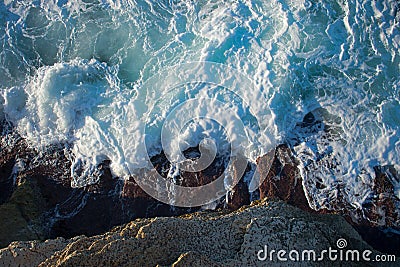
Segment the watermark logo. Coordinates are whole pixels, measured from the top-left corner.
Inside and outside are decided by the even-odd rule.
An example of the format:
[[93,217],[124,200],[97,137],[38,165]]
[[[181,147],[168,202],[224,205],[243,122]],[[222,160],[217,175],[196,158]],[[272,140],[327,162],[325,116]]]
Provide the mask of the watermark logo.
[[[265,92],[261,88],[256,88],[251,80],[240,72],[225,65],[211,62],[195,62],[175,66],[160,71],[145,82],[140,89],[136,103],[143,102],[145,125],[143,137],[143,147],[139,148],[146,151],[148,165],[151,170],[139,175],[134,176],[136,182],[147,194],[164,203],[182,207],[192,207],[205,205],[219,199],[234,187],[245,172],[248,164],[249,153],[255,153],[261,155],[268,153],[273,154],[276,144],[271,131],[272,115],[268,108],[268,99]],[[226,163],[223,174],[207,184],[195,187],[180,186],[174,179],[174,173],[167,180],[157,172],[150,159],[154,150],[161,149],[155,145],[161,145],[164,153],[175,173],[183,172],[198,172],[207,168],[218,155],[223,155]],[[257,169],[249,180],[250,191],[256,190],[263,180]],[[187,159],[183,153],[187,148],[198,146],[201,156],[196,159]],[[273,157],[262,166],[266,171],[270,168]],[[136,171],[130,170],[131,174]]]
[[347,241],[343,238],[339,238],[336,243],[336,244],[339,249],[343,249],[343,248],[347,247]]
[[355,249],[345,249],[348,245],[347,240],[343,238],[339,238],[336,243],[337,248],[328,247],[327,249],[319,251],[312,249],[297,250],[295,249],[289,251],[282,249],[281,250],[269,249],[267,245],[262,249],[257,252],[257,257],[259,261],[284,262],[291,261],[295,262],[306,261],[318,262],[319,261],[337,261],[358,262],[362,261],[369,262],[396,262],[396,256],[394,255],[381,254],[373,255],[372,251],[367,249],[362,251]]

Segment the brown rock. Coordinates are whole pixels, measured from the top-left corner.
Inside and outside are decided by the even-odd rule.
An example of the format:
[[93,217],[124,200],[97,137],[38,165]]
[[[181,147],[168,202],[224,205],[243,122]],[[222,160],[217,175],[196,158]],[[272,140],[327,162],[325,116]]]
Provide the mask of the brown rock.
[[373,190],[374,196],[372,199],[372,205],[366,209],[368,211],[366,215],[370,221],[379,225],[390,227],[393,226],[400,226],[400,219],[398,211],[396,209],[396,202],[400,205],[400,200],[395,197],[393,185],[391,179],[395,179],[397,175],[396,171],[392,166],[383,167],[379,166],[374,168],[375,172],[375,178]]
[[302,186],[302,181],[296,161],[292,155],[290,148],[285,145],[281,145],[276,148],[273,161],[270,169],[266,169],[265,166],[267,166],[271,156],[267,154],[257,160],[257,166],[260,172],[260,176],[265,179],[259,188],[260,192],[260,198],[266,198],[279,199],[304,210],[311,211]]
[[126,198],[134,199],[135,198],[152,199],[136,182],[131,176],[130,178],[124,181],[124,183],[123,188],[121,193],[121,197]]
[[239,182],[229,194],[228,197],[228,201],[227,205],[230,210],[236,210],[243,206],[251,204],[250,203],[250,195],[248,187],[246,183],[245,183],[242,178]]
[[[5,245],[14,240],[62,236],[67,238],[82,234],[90,236],[106,232],[116,225],[122,224],[137,218],[146,218],[178,215],[197,211],[198,208],[185,209],[174,207],[158,202],[146,194],[136,183],[133,178],[123,181],[112,176],[107,160],[98,167],[103,171],[99,183],[80,189],[70,188],[70,162],[67,158],[62,147],[53,147],[40,154],[34,151],[19,137],[2,136],[0,144],[0,203],[6,201],[0,208],[8,215],[1,216],[1,223],[4,227],[1,233],[4,237],[0,245]],[[399,247],[398,235],[392,234],[388,236],[383,233],[389,229],[380,229],[376,226],[387,226],[400,225],[396,206],[399,200],[394,197],[391,179],[397,175],[390,167],[380,167],[376,169],[377,174],[374,188],[375,194],[365,208],[367,220],[354,220],[354,216],[347,217],[358,229],[362,235],[379,249],[381,241],[393,242],[387,248]],[[271,169],[267,168],[268,154],[260,158],[257,163],[264,181],[259,189],[261,198],[279,199],[305,210],[310,211],[297,165],[289,147],[281,144],[276,149]],[[180,178],[182,185],[189,186],[205,185],[215,180],[224,170],[223,162],[217,159],[206,169],[198,173],[182,172]],[[217,207],[235,210],[250,202],[250,197],[246,183],[241,179],[229,196],[226,206],[224,197]],[[151,159],[159,173],[166,178],[170,165],[163,152]],[[25,165],[16,175],[16,183],[24,186],[18,189],[10,177],[17,159]],[[185,152],[196,156],[197,148],[192,148]],[[189,254],[181,260],[191,260],[193,254]],[[12,202],[9,197],[17,193],[18,197],[14,197]],[[37,197],[40,201],[25,197]],[[37,228],[38,225],[43,225],[44,229]],[[23,195],[19,192],[31,192]],[[10,230],[12,226],[16,226],[14,230]],[[16,187],[19,191],[13,191]],[[327,211],[317,211],[322,213]]]

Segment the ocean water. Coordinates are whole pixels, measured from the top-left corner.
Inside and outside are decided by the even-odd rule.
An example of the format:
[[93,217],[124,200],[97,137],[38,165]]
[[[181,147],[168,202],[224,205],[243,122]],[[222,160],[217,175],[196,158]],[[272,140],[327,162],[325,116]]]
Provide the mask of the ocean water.
[[[164,149],[176,172],[185,160],[181,152],[200,143],[213,155],[242,156],[253,162],[280,143],[288,143],[299,161],[303,183],[311,208],[333,208],[338,195],[352,207],[360,209],[371,196],[376,166],[391,166],[400,173],[400,7],[396,0],[311,1],[307,0],[229,1],[81,0],[18,1],[6,0],[0,3],[0,79],[1,83],[0,116],[11,121],[32,146],[41,151],[51,144],[68,144],[72,152],[72,186],[81,187],[98,181],[96,165],[109,158],[113,174],[124,178],[139,170],[150,168],[149,158]],[[301,123],[308,112],[313,112],[316,123],[308,127]],[[400,200],[400,181],[392,175],[395,197]]]

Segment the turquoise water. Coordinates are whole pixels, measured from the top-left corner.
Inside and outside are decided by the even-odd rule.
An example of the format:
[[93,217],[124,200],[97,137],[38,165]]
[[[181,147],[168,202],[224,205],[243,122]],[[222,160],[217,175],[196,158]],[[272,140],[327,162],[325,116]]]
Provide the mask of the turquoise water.
[[[110,1],[5,1],[0,4],[0,60],[1,102],[0,114],[15,124],[18,130],[35,148],[42,149],[51,144],[68,142],[72,145],[74,186],[83,186],[96,181],[96,165],[108,157],[114,174],[124,178],[137,169],[149,167],[147,157],[162,151],[161,127],[171,110],[194,98],[199,100],[196,105],[185,106],[187,112],[174,113],[174,119],[182,123],[180,131],[168,134],[170,160],[177,165],[182,159],[178,151],[198,144],[204,138],[212,138],[216,150],[241,153],[253,161],[279,143],[288,142],[299,160],[304,185],[311,206],[331,208],[331,203],[337,197],[339,184],[344,198],[354,208],[360,207],[371,196],[374,174],[373,167],[392,165],[399,173],[400,137],[400,61],[399,4],[395,1],[310,1],[304,0],[282,1]],[[329,128],[328,132],[317,129],[302,129],[299,124],[310,110]],[[400,182],[393,177],[396,198],[400,199]],[[210,65],[182,65],[190,62],[211,62]],[[193,120],[181,119],[178,114],[191,115]],[[207,117],[215,120],[197,120]],[[146,148],[142,147],[145,136]]]

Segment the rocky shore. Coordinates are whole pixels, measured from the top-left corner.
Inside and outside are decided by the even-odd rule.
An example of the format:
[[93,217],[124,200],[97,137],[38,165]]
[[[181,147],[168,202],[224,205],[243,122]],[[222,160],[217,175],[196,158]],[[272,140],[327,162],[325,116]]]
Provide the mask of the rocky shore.
[[[141,222],[151,222],[151,218],[177,216],[197,212],[201,208],[177,208],[159,202],[151,198],[135,183],[134,179],[122,180],[112,176],[106,160],[99,168],[101,175],[99,183],[83,188],[71,188],[70,165],[68,146],[49,147],[45,152],[34,151],[13,129],[11,125],[3,123],[0,144],[0,248],[8,246],[12,241],[44,240],[58,238],[67,238],[49,242],[54,245],[54,251],[60,251],[61,247],[72,242],[69,238],[82,235],[91,236],[102,234],[117,226],[142,218]],[[400,236],[398,232],[399,215],[396,210],[398,200],[393,197],[393,187],[387,174],[388,170],[381,167],[376,167],[375,193],[363,213],[351,207],[342,208],[341,199],[337,200],[338,210],[313,210],[309,207],[306,194],[303,189],[298,165],[288,144],[282,144],[276,148],[274,155],[266,155],[260,158],[257,163],[264,181],[256,193],[250,196],[246,183],[242,178],[227,199],[223,198],[216,205],[216,210],[233,211],[251,203],[255,198],[283,201],[302,210],[305,216],[314,216],[318,213],[336,213],[346,219],[372,247],[384,252],[400,255]],[[214,162],[212,166],[194,175],[190,173],[181,173],[186,186],[208,183],[223,170]],[[152,159],[163,176],[170,165],[164,155],[160,154]],[[274,156],[271,169],[263,168],[266,157]],[[23,246],[46,246],[41,243],[19,243]],[[192,252],[182,258],[190,257],[197,258]],[[304,118],[309,123],[310,115]],[[254,167],[249,164],[248,170]],[[14,243],[11,247],[20,245]],[[192,152],[197,152],[194,147]],[[290,206],[284,206],[291,210]]]
[[[0,265],[37,266],[286,266],[287,262],[278,261],[276,257],[264,259],[263,254],[258,252],[267,246],[268,251],[275,250],[284,250],[289,251],[296,248],[301,254],[303,250],[314,250],[318,253],[326,249],[338,249],[337,240],[341,238],[347,241],[346,249],[363,251],[371,250],[374,256],[380,253],[372,249],[346,221],[340,215],[325,215],[311,214],[280,201],[261,200],[232,212],[223,211],[215,212],[202,212],[168,218],[162,217],[147,219],[137,219],[123,226],[119,226],[104,234],[92,237],[80,236],[70,239],[59,238],[45,241],[15,242],[0,251]],[[338,261],[330,261],[327,257],[320,261],[309,260],[296,262],[296,266],[344,266]],[[378,266],[364,261],[355,262],[350,260],[344,263],[348,266]],[[396,266],[388,263],[384,266]]]

